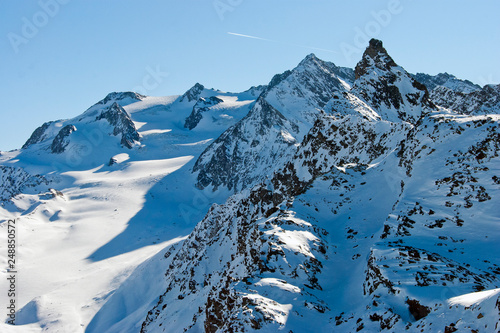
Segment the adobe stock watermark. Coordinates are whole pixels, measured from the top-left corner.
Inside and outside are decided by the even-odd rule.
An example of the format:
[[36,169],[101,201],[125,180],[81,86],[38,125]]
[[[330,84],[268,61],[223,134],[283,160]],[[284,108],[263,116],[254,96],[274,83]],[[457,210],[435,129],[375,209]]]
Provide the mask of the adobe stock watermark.
[[234,11],[236,7],[240,6],[243,2],[243,0],[214,0],[213,5],[214,8],[220,20],[223,21],[227,12],[232,12]]
[[362,28],[358,26],[354,28],[355,34],[352,43],[348,43],[342,42],[340,45],[341,52],[346,60],[350,61],[358,59],[365,49],[368,44],[370,39],[376,37],[381,33],[382,29],[390,25],[394,16],[401,14],[403,11],[403,6],[400,0],[388,0],[386,7],[387,8],[376,11],[371,11],[370,15],[372,19],[367,22]]
[[496,80],[495,79],[492,73],[487,75],[482,75],[478,77],[478,84],[482,87],[492,84],[496,85],[500,84],[500,81]]
[[16,248],[17,250],[17,238],[16,219],[11,219],[7,221],[7,268],[6,270],[7,274],[7,289],[5,292],[8,299],[8,303],[6,309],[7,313],[7,323],[11,325],[15,325],[16,315],[16,305],[18,291],[17,290],[17,269],[18,265]]
[[190,204],[186,203],[179,204],[178,208],[180,215],[186,225],[190,225],[194,223],[198,223],[204,217],[199,218],[200,214],[205,215],[208,209],[214,202],[214,198],[216,197],[216,193],[208,190],[198,190],[192,189],[192,200]]
[[154,69],[149,66],[146,67],[145,70],[147,74],[143,77],[142,81],[142,85],[134,87],[132,91],[136,92],[143,95],[148,95],[152,91],[158,88],[169,74],[168,72],[163,72],[158,64]]
[[30,40],[36,37],[41,29],[47,25],[59,12],[62,5],[66,5],[71,0],[39,0],[37,5],[41,8],[30,17],[32,18],[24,17],[21,18],[22,23],[20,31],[20,34],[13,32],[8,32],[7,37],[16,55],[20,50],[20,46],[28,44]]

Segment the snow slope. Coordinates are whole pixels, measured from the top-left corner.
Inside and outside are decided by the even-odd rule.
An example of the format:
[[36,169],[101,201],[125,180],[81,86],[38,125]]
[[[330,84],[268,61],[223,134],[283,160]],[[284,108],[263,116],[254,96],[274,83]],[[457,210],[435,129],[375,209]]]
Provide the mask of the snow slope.
[[[2,325],[1,331],[20,331],[83,332],[98,310],[130,274],[134,269],[164,248],[183,240],[205,213],[211,203],[225,200],[227,194],[203,192],[194,187],[194,179],[190,171],[194,160],[214,138],[248,112],[255,99],[250,93],[235,94],[203,89],[200,93],[205,96],[217,96],[222,101],[215,112],[229,115],[224,120],[211,123],[211,118],[193,130],[184,128],[185,119],[189,116],[195,102],[181,101],[182,96],[162,97],[148,97],[131,93],[112,93],[79,116],[72,119],[53,122],[36,130],[22,150],[4,153],[0,157],[2,181],[2,203],[0,217],[2,221],[15,218],[17,222],[18,259],[19,265],[16,327]],[[62,128],[70,124],[77,129],[66,135],[61,151],[52,151],[53,142]],[[2,275],[6,274],[6,223],[1,223]],[[121,141],[122,130],[127,126],[139,136],[129,147]],[[1,304],[8,300],[2,292]],[[7,286],[3,278],[0,287]]]

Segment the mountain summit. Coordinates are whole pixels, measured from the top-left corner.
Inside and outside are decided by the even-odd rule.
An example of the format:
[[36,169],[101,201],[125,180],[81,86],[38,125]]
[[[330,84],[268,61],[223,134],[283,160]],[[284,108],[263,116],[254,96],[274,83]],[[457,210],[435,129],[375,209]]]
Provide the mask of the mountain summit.
[[359,97],[369,105],[384,119],[392,121],[405,121],[415,125],[422,116],[437,109],[430,99],[428,91],[424,85],[417,81],[403,68],[397,65],[384,48],[381,41],[372,39],[364,53],[361,61],[357,64],[355,69],[356,79],[351,93]]
[[369,42],[369,46],[365,50],[362,59],[355,67],[355,78],[358,79],[362,76],[367,74],[372,66],[374,66],[382,71],[390,71],[392,67],[396,67],[397,65],[394,61],[389,55],[383,45],[382,41],[376,39],[372,39]]
[[248,187],[265,178],[269,172],[276,170],[291,156],[299,143],[313,125],[321,111],[335,92],[345,92],[349,90],[354,78],[352,69],[343,68],[317,58],[314,54],[309,54],[293,69],[274,76],[258,98],[250,112],[234,126],[228,129],[207,148],[196,161],[193,171],[197,174],[197,187],[202,188],[209,187],[213,189],[226,188],[235,192]]

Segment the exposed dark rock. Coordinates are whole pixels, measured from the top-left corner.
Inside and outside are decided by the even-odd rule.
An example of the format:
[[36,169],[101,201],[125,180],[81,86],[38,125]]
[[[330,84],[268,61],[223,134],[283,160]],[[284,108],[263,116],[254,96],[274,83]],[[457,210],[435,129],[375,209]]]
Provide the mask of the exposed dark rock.
[[439,86],[444,86],[451,89],[456,92],[469,93],[475,91],[481,90],[481,87],[479,85],[475,84],[468,80],[462,80],[455,77],[455,76],[448,73],[440,73],[434,76],[422,73],[418,73],[416,74],[412,74],[412,77],[419,82],[425,85],[430,92]]
[[273,88],[286,79],[292,72],[291,70],[288,70],[284,72],[283,73],[274,75],[273,77],[267,86],[267,88],[265,91],[265,93],[269,92]]
[[138,101],[142,100],[147,97],[136,92],[132,92],[128,91],[130,92],[114,92],[110,93],[102,100],[95,104],[96,105],[102,104],[104,105],[111,101],[119,102],[120,101],[126,98],[129,98],[133,100]]
[[112,134],[115,136],[121,135],[121,144],[125,147],[130,149],[133,147],[134,143],[140,140],[140,136],[133,122],[128,114],[119,104],[115,102],[109,107],[102,111],[99,116],[97,116],[96,120],[106,119],[114,128]]
[[70,134],[77,130],[75,126],[73,125],[67,125],[61,129],[56,136],[52,142],[51,147],[51,152],[55,154],[59,154],[64,152],[69,143],[69,138]]
[[485,85],[482,89],[468,93],[457,91],[444,86],[438,86],[430,92],[430,98],[438,105],[465,114],[487,114],[500,113],[500,85]]
[[364,53],[361,61],[356,65],[355,70],[355,79],[358,79],[362,76],[368,74],[367,69],[373,65],[385,71],[390,71],[392,67],[397,66],[393,59],[389,55],[383,45],[382,41],[376,39],[370,39],[369,44]]
[[47,139],[47,135],[45,133],[48,128],[53,122],[46,122],[35,130],[30,137],[22,147],[22,149],[25,149],[34,144],[41,142],[46,139]]
[[209,108],[224,101],[216,96],[212,96],[207,98],[200,97],[197,102],[193,107],[191,114],[186,118],[185,122],[184,127],[190,130],[194,129],[196,127],[203,117],[203,113],[209,110]]
[[[401,120],[414,124],[418,122],[422,116],[437,108],[429,98],[429,92],[425,86],[417,81],[401,67],[397,65],[384,48],[381,41],[372,38],[368,47],[364,53],[361,61],[355,67],[356,79],[354,86],[350,92],[360,97],[378,112],[383,119],[392,121]],[[409,85],[414,91],[407,91]]]
[[[274,108],[261,96],[256,103],[256,105],[243,120],[239,122],[225,132],[204,151],[196,162],[193,168],[193,172],[199,172],[197,179],[197,187],[204,188],[210,185],[214,186],[214,190],[222,185],[230,189],[235,189],[240,186],[247,186],[254,180],[252,179],[241,181],[240,176],[246,173],[255,167],[255,162],[260,159],[257,151],[254,155],[251,151],[245,154],[241,152],[239,147],[244,144],[250,144],[249,139],[255,138],[246,133],[247,129],[246,124],[252,126],[251,131],[263,137],[268,134],[276,127],[285,127],[287,120],[281,113]],[[273,152],[279,154],[279,152]]]
[[259,97],[260,94],[267,89],[267,85],[260,85],[256,86],[252,86],[247,90],[243,92],[248,93],[255,97]]
[[40,175],[33,175],[27,172],[23,168],[15,167],[11,167],[0,165],[0,203],[7,201],[11,199],[17,195],[21,193],[25,193],[31,189],[37,188],[41,184],[48,185],[49,181],[44,177]]
[[182,95],[180,99],[180,102],[190,102],[197,101],[199,98],[201,93],[205,88],[204,86],[198,83],[196,83],[196,84]]
[[409,310],[412,315],[415,319],[415,320],[419,320],[422,318],[426,317],[431,311],[432,310],[428,307],[420,304],[421,303],[417,300],[411,299],[407,299],[405,303],[409,305]]
[[64,195],[61,191],[51,188],[49,188],[49,192],[50,192],[53,198],[60,197],[64,197]]
[[452,333],[457,331],[458,330],[455,326],[455,323],[451,323],[451,324],[446,326],[444,330],[444,333]]

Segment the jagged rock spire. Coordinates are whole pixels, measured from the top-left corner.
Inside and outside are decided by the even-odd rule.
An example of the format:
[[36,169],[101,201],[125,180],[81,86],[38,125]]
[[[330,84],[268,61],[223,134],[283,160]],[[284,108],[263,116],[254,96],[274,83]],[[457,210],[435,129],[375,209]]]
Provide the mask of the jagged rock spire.
[[357,79],[366,73],[367,68],[372,65],[374,65],[380,69],[385,70],[389,70],[397,65],[394,61],[389,55],[383,45],[382,41],[376,39],[372,39],[369,41],[369,45],[366,49],[363,55],[362,59],[355,68],[355,78]]
[[389,55],[380,40],[372,39],[364,53],[362,58],[355,68],[356,81],[351,92],[359,97],[377,112],[384,120],[395,121],[406,121],[415,125],[423,115],[428,113],[436,107],[430,100],[428,90],[424,85],[417,81],[402,67],[398,65]]

